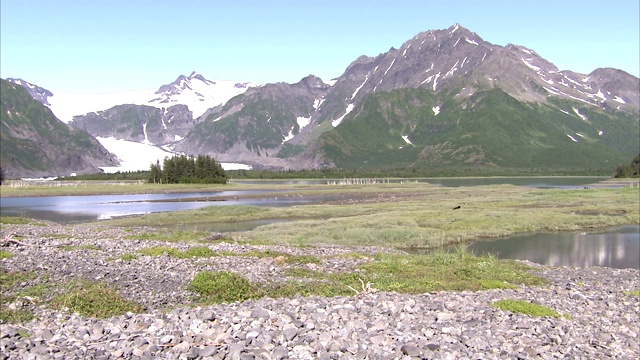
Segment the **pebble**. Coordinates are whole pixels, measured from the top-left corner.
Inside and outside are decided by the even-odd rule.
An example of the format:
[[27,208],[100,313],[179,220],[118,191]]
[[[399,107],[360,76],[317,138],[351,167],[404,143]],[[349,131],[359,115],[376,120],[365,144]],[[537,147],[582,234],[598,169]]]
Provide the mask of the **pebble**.
[[[49,223],[46,227],[23,225],[3,226],[2,230],[25,236],[21,241],[31,245],[6,247],[15,257],[0,260],[0,267],[10,271],[34,271],[38,276],[20,286],[38,285],[45,274],[49,281],[62,283],[79,279],[98,279],[118,285],[122,296],[139,302],[147,308],[143,314],[130,313],[106,319],[84,318],[76,314],[35,306],[36,320],[17,324],[0,324],[0,359],[111,359],[124,358],[147,359],[422,359],[528,359],[585,358],[640,359],[640,299],[627,293],[640,288],[640,277],[637,269],[547,267],[529,263],[536,274],[548,280],[546,285],[471,292],[437,292],[414,295],[380,292],[343,297],[324,298],[318,296],[251,300],[243,302],[199,307],[186,287],[193,275],[202,270],[232,270],[254,281],[280,278],[287,264],[268,258],[258,261],[254,258],[219,256],[214,261],[143,256],[131,261],[109,260],[145,247],[160,245],[184,248],[201,245],[125,240],[129,233],[117,228],[82,226],[64,227]],[[206,244],[213,251],[243,252],[269,249],[293,254],[322,256],[348,253],[355,249],[335,246],[300,248],[250,246],[230,243]],[[501,299],[521,299],[545,305],[568,317],[552,318],[527,316],[493,308],[490,304]],[[317,271],[348,271],[360,265],[367,258],[335,257],[318,265]],[[60,244],[98,246],[100,250],[61,251]],[[373,254],[381,249],[359,248],[354,251]],[[26,302],[19,306],[34,306]]]

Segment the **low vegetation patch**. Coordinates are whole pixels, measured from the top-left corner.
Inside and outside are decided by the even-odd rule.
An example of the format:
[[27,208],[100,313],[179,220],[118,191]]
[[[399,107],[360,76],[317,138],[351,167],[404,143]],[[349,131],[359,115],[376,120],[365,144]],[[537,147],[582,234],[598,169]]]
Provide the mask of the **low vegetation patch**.
[[15,255],[10,252],[5,250],[0,250],[0,259],[6,259],[10,258],[14,256]]
[[200,294],[202,300],[208,303],[220,303],[225,302],[229,303],[239,301],[244,301],[249,299],[262,297],[264,294],[258,285],[252,283],[243,277],[232,272],[224,271],[215,272],[209,271],[204,271],[197,274],[188,286],[188,289]]
[[27,224],[39,226],[45,226],[45,224],[37,222],[32,219],[25,218],[21,217],[12,217],[2,216],[4,217],[0,217],[0,224]]
[[[0,323],[12,323],[28,321],[34,318],[33,313],[29,310],[23,309],[18,303],[26,296],[31,296],[24,301],[32,301],[31,297],[36,295],[31,286],[21,291],[16,290],[17,285],[25,281],[35,278],[35,274],[31,272],[13,271],[8,271],[0,268]],[[37,292],[38,297],[41,294]]]
[[497,301],[492,304],[493,307],[498,308],[505,311],[509,311],[515,313],[521,313],[526,315],[535,316],[545,317],[545,316],[557,318],[561,316],[558,312],[546,306],[532,303],[527,301],[521,300],[505,299]]
[[632,296],[640,297],[640,289],[632,291],[631,290],[628,294]]
[[207,247],[193,247],[188,249],[184,251],[171,247],[167,246],[154,246],[138,250],[138,253],[148,256],[160,256],[166,254],[169,256],[179,258],[206,257],[210,257],[217,256],[219,255]]
[[130,312],[137,313],[142,312],[144,309],[141,305],[133,301],[127,300],[121,297],[116,289],[108,287],[105,283],[92,283],[84,282],[74,282],[68,285],[64,294],[56,296],[52,302],[52,307],[60,309],[68,308],[71,311],[76,312],[83,316],[103,318],[120,315]]
[[256,250],[252,250],[247,252],[241,253],[225,253],[225,255],[230,256],[241,256],[252,257],[265,258],[267,257],[271,258],[275,258],[277,261],[281,261],[287,264],[296,264],[300,265],[305,264],[321,264],[321,259],[316,256],[310,255],[294,255],[277,251],[271,250],[258,251]]
[[200,242],[205,241],[211,234],[207,232],[195,230],[160,230],[156,231],[152,231],[126,236],[126,239],[131,240],[154,240],[158,241],[179,243],[182,242]]
[[500,260],[487,256],[476,256],[463,250],[452,252],[438,251],[425,255],[377,255],[374,261],[364,264],[362,268],[367,276],[367,280],[372,282],[378,290],[417,294],[432,291],[452,290],[456,291],[469,290],[475,291],[491,288],[511,288],[517,285],[536,285],[543,284],[544,280],[528,273],[529,267],[511,260]]
[[134,254],[128,253],[120,256],[119,259],[125,261],[130,261],[138,259],[136,258],[138,257]]
[[[432,291],[449,290],[459,291],[466,290],[479,290],[501,288],[513,288],[520,284],[533,285],[543,284],[544,280],[528,273],[529,267],[514,261],[496,259],[492,257],[479,257],[462,250],[453,253],[437,252],[426,255],[376,255],[373,261],[367,262],[355,271],[330,273],[316,271],[303,267],[291,267],[284,270],[287,281],[281,282],[252,283],[238,274],[205,272],[198,273],[188,288],[199,294],[204,303],[239,301],[267,296],[272,298],[291,297],[297,294],[304,296],[347,296],[362,292],[375,291],[382,291],[418,294]],[[279,252],[259,252],[259,256],[276,256]]]

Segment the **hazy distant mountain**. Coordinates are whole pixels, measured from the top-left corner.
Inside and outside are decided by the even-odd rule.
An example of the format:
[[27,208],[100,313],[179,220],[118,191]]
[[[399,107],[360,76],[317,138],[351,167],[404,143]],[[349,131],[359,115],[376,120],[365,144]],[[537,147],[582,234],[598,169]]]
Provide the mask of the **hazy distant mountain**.
[[52,176],[64,176],[73,173],[93,173],[101,171],[97,166],[114,166],[118,164],[117,159],[101,146],[97,140],[87,133],[72,127],[56,119],[49,109],[37,101],[22,87],[4,80],[0,80],[1,89],[0,106],[1,137],[0,158],[1,166],[8,178]]
[[[472,166],[524,168],[564,168],[615,167],[640,153],[639,101],[639,79],[620,70],[606,68],[583,74],[560,69],[531,49],[516,45],[498,46],[485,41],[476,34],[456,24],[448,29],[423,32],[403,44],[375,57],[361,56],[349,65],[342,75],[328,84],[311,75],[294,84],[279,83],[247,88],[248,84],[214,83],[195,73],[164,86],[143,102],[106,108],[102,111],[75,117],[73,123],[95,135],[171,146],[184,153],[213,155],[218,161],[246,163],[259,168],[375,167]],[[208,89],[225,89],[224,102],[209,101]],[[183,108],[170,108],[173,103],[189,105],[192,116]],[[63,98],[60,93],[46,98],[56,108],[56,97]]]

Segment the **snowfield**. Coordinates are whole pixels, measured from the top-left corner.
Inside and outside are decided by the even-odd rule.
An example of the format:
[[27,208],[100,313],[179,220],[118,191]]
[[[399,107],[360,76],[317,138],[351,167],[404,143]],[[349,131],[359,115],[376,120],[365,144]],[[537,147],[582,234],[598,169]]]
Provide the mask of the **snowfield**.
[[206,110],[223,104],[233,97],[243,93],[250,87],[256,86],[252,83],[240,83],[236,81],[202,81],[199,74],[193,72],[191,76],[177,83],[169,84],[170,90],[165,89],[164,91],[149,89],[108,93],[61,93],[53,92],[54,96],[48,97],[49,107],[57,118],[66,123],[70,122],[74,116],[100,111],[107,110],[115,106],[124,104],[145,105],[163,109],[179,104],[187,105],[192,112],[194,118],[201,116]]
[[[102,137],[95,138],[110,152],[117,156],[120,161],[121,165],[117,167],[100,167],[106,173],[125,172],[132,171],[149,170],[150,165],[159,161],[161,164],[165,157],[172,156],[176,154],[165,150],[159,147],[152,145],[117,139],[110,137],[106,138]],[[237,163],[221,163],[223,170],[249,170],[253,167],[249,165]]]

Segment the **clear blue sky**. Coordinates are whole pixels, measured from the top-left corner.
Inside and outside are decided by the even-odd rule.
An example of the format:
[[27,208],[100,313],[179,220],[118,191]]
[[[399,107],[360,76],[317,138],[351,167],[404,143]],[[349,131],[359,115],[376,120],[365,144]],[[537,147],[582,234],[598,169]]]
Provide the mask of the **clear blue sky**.
[[292,83],[311,73],[327,80],[341,75],[348,65],[360,55],[376,56],[392,47],[398,47],[421,31],[447,28],[457,22],[489,42],[500,45],[512,43],[529,47],[560,68],[587,73],[599,67],[616,67],[638,77],[640,70],[639,0],[455,0],[395,0],[245,0],[241,1],[189,0],[40,0],[2,0],[0,15],[0,78],[19,77],[54,91],[65,92],[98,92],[156,88],[194,70],[211,79],[247,81],[266,83],[282,81]]

